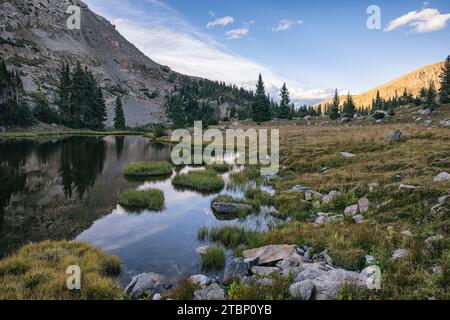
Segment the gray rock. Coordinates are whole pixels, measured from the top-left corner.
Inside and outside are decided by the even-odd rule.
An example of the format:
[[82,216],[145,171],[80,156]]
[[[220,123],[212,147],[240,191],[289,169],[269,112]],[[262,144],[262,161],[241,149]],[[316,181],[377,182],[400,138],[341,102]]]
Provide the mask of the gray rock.
[[439,204],[443,205],[446,204],[450,203],[450,195],[445,195],[447,196],[443,196],[438,199]]
[[255,284],[258,286],[264,287],[268,287],[273,286],[274,282],[274,280],[269,278],[264,278],[256,280]]
[[417,111],[417,114],[424,115],[430,115],[432,114],[432,110],[428,108],[429,109],[421,109]]
[[306,191],[305,194],[305,199],[306,201],[321,200],[323,197],[324,196],[320,193],[313,191]]
[[213,283],[205,289],[199,290],[194,292],[194,296],[195,300],[226,300],[225,292],[217,283]]
[[253,274],[262,277],[266,277],[276,273],[280,274],[281,269],[277,267],[266,267],[256,266],[251,269],[251,270]]
[[320,215],[316,218],[314,222],[317,224],[322,225],[329,224],[331,223],[331,219],[326,215],[322,214],[323,215]]
[[259,258],[259,265],[264,265],[273,263],[277,263],[277,262],[285,259],[291,255],[295,251],[296,247],[292,245],[270,245],[264,247],[243,251],[243,258],[248,259]]
[[0,132],[2,132],[2,133],[6,132],[6,129],[2,126],[0,126]]
[[370,192],[372,192],[379,187],[379,183],[375,183],[375,182],[373,183],[369,183],[368,186]]
[[194,275],[190,277],[189,278],[189,279],[192,283],[197,285],[203,289],[204,289],[210,285],[211,284],[215,282],[216,281],[204,275]]
[[253,257],[255,258],[244,259],[245,264],[246,263],[248,270],[251,270],[252,267],[257,266],[258,266],[259,262],[259,257]]
[[333,190],[327,195],[326,195],[322,198],[322,202],[325,204],[327,204],[331,203],[334,199],[339,194],[338,191],[334,190]]
[[276,266],[284,271],[289,271],[293,269],[293,268],[297,268],[301,266],[304,261],[304,257],[303,257],[299,254],[297,252],[293,252],[291,255],[281,261],[279,261],[276,265]]
[[363,197],[364,198],[359,199],[358,204],[359,208],[359,212],[361,213],[365,213],[369,211],[370,202],[367,198]]
[[363,222],[364,218],[362,215],[356,215],[352,217],[353,221],[358,224]]
[[410,230],[404,230],[406,231],[402,231],[401,234],[407,237],[412,237],[414,236]]
[[426,244],[430,244],[434,242],[442,241],[444,238],[444,236],[440,235],[434,235],[436,236],[432,236],[426,239],[425,242]]
[[196,252],[197,254],[202,256],[202,255],[206,254],[206,251],[212,246],[202,246],[198,248],[197,247]]
[[442,182],[449,181],[450,179],[450,174],[446,172],[443,172],[439,174],[434,178],[434,182]]
[[447,119],[440,121],[439,125],[440,124],[442,126],[446,127],[450,127],[450,118],[447,118]]
[[125,292],[129,297],[134,299],[142,297],[145,293],[152,294],[161,289],[163,284],[163,276],[153,273],[143,273],[132,278],[132,280],[129,285],[125,288]]
[[297,185],[286,191],[283,192],[287,193],[291,193],[302,192],[311,191],[312,189],[312,188],[307,186],[301,185]]
[[341,152],[340,155],[346,158],[349,158],[354,157],[357,155],[347,152]]
[[244,212],[248,212],[253,211],[253,207],[250,205],[246,204],[230,203],[218,202],[214,202],[212,205],[213,210],[220,214],[236,214]]
[[391,260],[395,260],[404,258],[405,257],[409,254],[409,250],[405,249],[399,249],[395,250],[391,258]]
[[427,119],[429,120],[425,120],[422,124],[423,126],[428,127],[428,128],[432,126],[433,122],[431,119]]
[[375,262],[375,258],[371,255],[366,255],[365,258],[366,264],[370,265],[374,263]]
[[332,266],[333,264],[332,260],[328,253],[328,250],[326,249],[320,253],[313,256],[313,260],[316,261],[321,261],[319,260],[325,261],[328,265]]
[[310,280],[306,280],[301,282],[295,283],[290,286],[289,291],[291,298],[296,299],[304,300],[305,301],[310,300],[313,294],[315,287],[314,283]]
[[351,119],[347,117],[342,117],[338,119],[337,122],[339,124],[341,124],[346,123],[351,121]]
[[236,258],[228,264],[226,266],[224,274],[224,282],[228,283],[228,282],[245,277],[249,272],[247,265],[244,259],[240,258]]
[[294,282],[301,282],[305,280],[313,280],[317,278],[322,275],[322,274],[327,272],[327,270],[322,264],[316,263],[310,263],[308,264],[304,264],[301,268],[301,270],[297,275],[294,280]]
[[158,293],[154,295],[152,299],[154,301],[158,301],[162,300],[162,298],[161,294]]
[[347,207],[344,212],[345,217],[352,217],[358,214],[359,213],[359,209],[358,205],[353,205],[348,207]]
[[419,189],[419,187],[411,185],[403,184],[402,183],[399,187],[400,190],[412,190]]
[[367,279],[368,279],[366,275],[340,269],[335,269],[322,274],[317,278],[313,280],[315,287],[315,291],[314,296],[315,300],[336,300],[340,288],[345,284],[351,284],[357,286],[367,286]]
[[390,142],[397,142],[401,140],[402,140],[402,131],[400,130],[395,130],[394,132],[387,135],[386,135],[385,139]]

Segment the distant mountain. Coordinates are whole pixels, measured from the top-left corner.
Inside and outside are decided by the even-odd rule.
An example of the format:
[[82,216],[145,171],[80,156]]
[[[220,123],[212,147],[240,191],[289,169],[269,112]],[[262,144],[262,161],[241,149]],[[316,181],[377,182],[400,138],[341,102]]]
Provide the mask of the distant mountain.
[[[396,95],[401,96],[406,88],[411,93],[415,96],[417,96],[422,88],[429,86],[430,81],[434,81],[436,88],[440,87],[439,77],[441,73],[444,62],[433,63],[398,78],[385,84],[358,95],[353,96],[355,102],[358,107],[370,108],[373,100],[376,96],[378,90],[382,98],[387,99]],[[319,103],[323,105],[332,102],[332,99]],[[346,97],[347,96],[341,96],[341,104]]]
[[[104,90],[108,106],[108,124],[111,124],[114,116],[114,97],[119,94],[124,95],[124,109],[128,125],[132,126],[165,120],[164,106],[166,94],[171,93],[184,76],[156,63],[142,53],[130,43],[105,19],[89,10],[88,6],[79,0],[1,0],[0,5],[0,55],[11,68],[20,71],[27,92],[42,90],[46,94],[50,102],[54,103],[59,75],[59,68],[63,62],[69,62],[73,67],[78,62],[92,70],[97,80]],[[67,26],[67,20],[70,15],[65,12],[71,4],[81,7],[81,30],[70,30]]]

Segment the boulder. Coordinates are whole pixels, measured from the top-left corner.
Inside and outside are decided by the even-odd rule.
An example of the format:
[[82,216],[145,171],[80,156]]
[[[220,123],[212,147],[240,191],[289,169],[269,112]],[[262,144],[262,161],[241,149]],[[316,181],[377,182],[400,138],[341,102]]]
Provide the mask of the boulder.
[[152,299],[154,301],[158,301],[162,300],[162,298],[161,294],[158,293],[154,295]]
[[291,298],[305,301],[310,300],[313,294],[315,287],[313,281],[309,280],[303,280],[305,281],[295,283],[290,286],[289,291]]
[[444,205],[450,203],[450,195],[445,195],[447,196],[443,196],[438,199],[439,204]]
[[352,217],[353,221],[358,224],[363,222],[364,218],[362,215],[356,215]]
[[132,280],[129,285],[125,288],[125,292],[130,298],[135,299],[142,297],[143,295],[147,293],[151,295],[162,289],[163,283],[163,276],[153,273],[143,273],[132,278]]
[[205,252],[211,247],[209,246],[202,246],[196,249],[196,253],[201,256],[207,253]]
[[245,264],[246,263],[248,270],[251,270],[253,266],[258,266],[259,262],[259,257],[255,257],[255,258],[244,259]]
[[387,135],[386,135],[385,139],[390,142],[397,142],[401,140],[402,140],[402,131],[400,130],[395,130],[394,132]]
[[324,196],[320,193],[313,191],[306,191],[305,194],[305,199],[306,201],[321,200],[323,197]]
[[351,121],[351,119],[347,117],[342,117],[338,119],[337,122],[339,124],[341,124],[346,123]]
[[422,124],[424,126],[428,128],[432,126],[433,122],[431,119],[427,119],[429,120],[425,120]]
[[189,278],[189,282],[190,280],[193,284],[197,285],[203,289],[207,288],[209,285],[215,282],[216,281],[204,275],[194,275],[190,277]]
[[344,212],[345,217],[352,217],[358,214],[359,212],[359,208],[357,204],[355,205],[353,205],[346,208]]
[[200,290],[194,292],[194,296],[195,300],[226,300],[225,291],[216,283],[211,284],[211,285],[204,289]]
[[283,260],[290,256],[295,250],[296,247],[292,245],[270,245],[264,247],[243,251],[243,257],[246,259],[259,258],[259,265],[263,265],[275,263],[279,261]]
[[432,236],[426,239],[425,242],[426,244],[430,244],[434,242],[442,241],[444,238],[444,236],[440,235],[434,235],[436,236]]
[[401,234],[407,237],[413,237],[413,235],[411,231],[409,230],[404,230],[406,231],[402,231]]
[[359,199],[358,204],[359,208],[359,212],[361,213],[365,213],[369,211],[369,208],[370,202],[367,198],[363,197],[364,198]]
[[331,203],[334,199],[339,194],[338,191],[334,190],[333,190],[327,195],[323,196],[322,201],[323,203],[327,204]]
[[256,266],[251,269],[251,270],[253,274],[262,277],[267,277],[275,273],[279,274],[281,270],[280,268],[276,267],[266,267]]
[[340,269],[336,269],[323,273],[313,281],[315,287],[314,294],[314,300],[336,300],[340,288],[345,284],[350,284],[356,286],[367,286],[367,279],[368,279],[366,275]]
[[449,181],[450,179],[450,174],[446,172],[443,172],[439,174],[434,178],[434,182],[442,182]]
[[313,280],[317,278],[328,271],[322,264],[318,263],[308,263],[310,264],[306,264],[302,265],[300,272],[297,275],[294,280],[295,283],[301,282],[307,280]]
[[405,249],[399,249],[395,250],[391,258],[391,260],[395,260],[404,258],[405,257],[409,254],[409,250]]
[[433,111],[432,110],[428,108],[429,109],[421,109],[417,111],[417,114],[422,115],[431,115]]
[[402,183],[399,187],[400,190],[412,190],[419,189],[419,187],[411,185],[403,184]]
[[329,266],[332,266],[333,264],[332,260],[328,253],[328,251],[326,248],[325,250],[321,252],[318,254],[314,255],[312,259],[315,261],[322,261],[326,262]]
[[216,202],[212,204],[212,207],[214,211],[220,214],[236,214],[244,212],[248,212],[253,211],[253,207],[250,205],[246,204],[234,203]]
[[240,258],[237,258],[227,264],[225,268],[224,277],[223,282],[227,283],[234,280],[243,278],[244,277],[249,273],[247,264],[244,259]]
[[314,223],[318,224],[319,225],[323,225],[332,223],[331,222],[331,220],[326,214],[320,213],[319,214],[315,220],[314,219]]
[[440,121],[439,125],[440,124],[442,126],[446,127],[450,127],[450,118],[447,118],[447,119]]

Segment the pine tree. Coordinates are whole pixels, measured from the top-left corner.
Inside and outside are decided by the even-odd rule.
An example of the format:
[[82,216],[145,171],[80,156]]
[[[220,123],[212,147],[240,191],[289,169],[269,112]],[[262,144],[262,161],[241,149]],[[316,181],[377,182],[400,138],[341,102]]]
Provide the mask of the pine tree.
[[63,123],[67,125],[72,125],[73,121],[71,110],[71,79],[70,68],[68,64],[63,64],[61,68],[59,85],[58,88],[58,94],[56,102],[58,106],[60,114],[60,117]]
[[119,96],[116,98],[115,115],[114,122],[114,126],[116,130],[124,130],[126,127],[126,123],[123,108],[121,99]]
[[104,129],[104,122],[106,121],[107,117],[107,113],[106,106],[101,87],[99,86],[98,85],[95,95],[93,107],[94,129]]
[[379,91],[377,91],[376,97],[374,101],[373,100],[372,108],[372,112],[374,112],[378,110],[383,110],[384,108],[384,103],[383,99],[382,99]]
[[344,102],[343,113],[347,115],[352,117],[356,112],[356,106],[350,93],[349,93],[347,97],[347,100]]
[[433,81],[430,81],[426,96],[426,100],[425,102],[427,107],[433,109],[437,106],[436,105],[437,92]]
[[440,87],[439,94],[440,102],[441,104],[445,104],[450,103],[450,55],[449,55],[446,60],[443,67],[442,72],[440,76]]
[[286,83],[284,83],[280,91],[280,98],[281,98],[279,111],[279,115],[278,115],[280,119],[287,119],[289,118],[290,110],[290,95],[286,85]]
[[271,115],[270,114],[270,102],[266,96],[264,82],[260,73],[257,85],[255,97],[252,109],[252,118],[254,122],[259,123],[270,120]]
[[331,119],[338,119],[340,114],[340,99],[337,88],[335,91],[335,96],[334,96],[332,104],[330,108],[330,114],[329,114]]

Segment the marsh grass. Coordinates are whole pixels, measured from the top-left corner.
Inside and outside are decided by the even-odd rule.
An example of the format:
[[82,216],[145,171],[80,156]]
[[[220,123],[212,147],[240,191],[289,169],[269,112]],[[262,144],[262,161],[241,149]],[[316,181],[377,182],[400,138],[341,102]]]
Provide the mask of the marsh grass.
[[206,166],[206,170],[210,171],[214,171],[218,173],[225,173],[231,170],[232,166],[229,164],[210,164]]
[[151,162],[140,162],[132,163],[127,165],[124,170],[124,174],[129,177],[139,178],[140,177],[151,177],[166,176],[172,174],[172,167],[170,163],[166,161],[153,161]]
[[201,241],[209,241],[220,244],[228,248],[236,249],[242,246],[250,245],[258,242],[258,239],[260,235],[260,232],[252,230],[247,229],[241,226],[231,225],[227,225],[218,227],[217,226],[211,227],[204,227],[199,230],[198,235],[198,239]]
[[177,174],[172,181],[172,184],[176,187],[183,189],[190,189],[202,192],[217,192],[223,189],[225,185],[225,183],[222,177],[218,176],[216,172],[210,171],[197,170],[184,174]]
[[223,269],[225,264],[225,250],[223,247],[219,246],[212,246],[206,250],[205,254],[201,255],[201,259],[202,269],[208,271],[217,271]]
[[[0,260],[0,300],[18,299],[31,300],[98,300],[123,299],[123,290],[111,279],[120,273],[121,264],[117,257],[108,256],[99,249],[89,244],[81,242],[57,241],[48,241],[39,243],[27,245],[18,250],[15,254]],[[79,266],[82,272],[81,283],[81,290],[68,290],[66,283],[68,276],[66,269],[73,264]]]
[[161,190],[154,189],[144,190],[128,190],[120,194],[118,203],[123,206],[127,208],[134,209],[146,209],[154,211],[162,211],[165,203],[164,194]]

